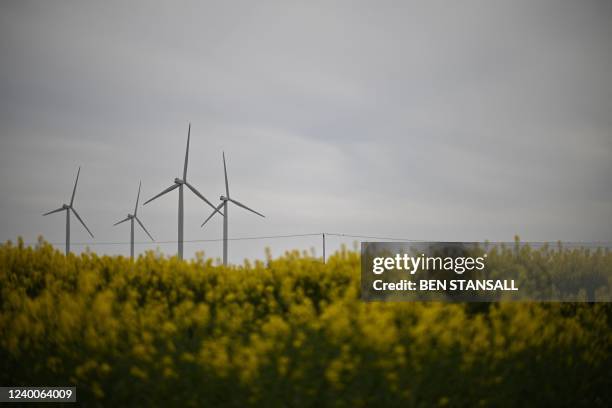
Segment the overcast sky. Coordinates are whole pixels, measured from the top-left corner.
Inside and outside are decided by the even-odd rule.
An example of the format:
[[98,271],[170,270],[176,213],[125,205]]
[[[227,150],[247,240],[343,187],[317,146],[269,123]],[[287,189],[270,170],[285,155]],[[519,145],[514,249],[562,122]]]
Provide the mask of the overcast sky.
[[[128,242],[130,225],[111,226],[133,209],[138,183],[142,178],[145,200],[167,187],[182,173],[188,122],[193,123],[189,180],[215,204],[223,190],[222,150],[227,154],[231,196],[267,215],[265,220],[236,207],[230,213],[230,237],[327,231],[433,240],[512,240],[516,233],[524,240],[612,241],[612,1],[351,2],[175,2],[1,1],[0,7],[0,239],[35,239],[40,233],[51,242],[64,242],[64,216],[59,214],[40,216],[69,200],[78,165],[83,167],[74,205],[96,235],[95,242]],[[173,192],[139,209],[142,220],[157,240],[176,240],[178,194]],[[221,238],[223,220],[218,216],[203,229],[199,228],[210,208],[186,190],[185,240]],[[320,237],[232,243],[230,260],[261,257],[267,244],[275,256],[287,248],[320,249]],[[221,243],[186,244],[186,256],[203,249],[209,257],[221,256]],[[98,252],[127,254],[127,245],[91,247]],[[71,238],[76,242],[91,241],[74,219]],[[328,238],[329,251],[348,239]],[[164,252],[175,253],[176,245],[159,245]],[[137,242],[147,237],[137,230]]]

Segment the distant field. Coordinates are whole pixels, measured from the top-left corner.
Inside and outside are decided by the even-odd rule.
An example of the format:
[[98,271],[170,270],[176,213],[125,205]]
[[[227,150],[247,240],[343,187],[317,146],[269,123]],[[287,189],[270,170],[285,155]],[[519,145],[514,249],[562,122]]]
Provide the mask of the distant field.
[[[78,401],[89,406],[249,406],[391,406],[414,407],[443,406],[612,406],[612,304],[505,303],[501,304],[365,303],[359,300],[359,253],[344,250],[331,256],[326,265],[297,251],[276,259],[228,268],[214,265],[211,260],[180,262],[149,251],[133,263],[122,257],[101,257],[91,253],[67,257],[42,241],[36,249],[17,244],[0,245],[0,385],[76,385]],[[509,251],[495,259],[499,268],[554,269],[569,276],[576,271],[585,275],[595,268],[612,268],[612,252],[587,252],[566,250],[559,253],[529,250],[518,259]]]

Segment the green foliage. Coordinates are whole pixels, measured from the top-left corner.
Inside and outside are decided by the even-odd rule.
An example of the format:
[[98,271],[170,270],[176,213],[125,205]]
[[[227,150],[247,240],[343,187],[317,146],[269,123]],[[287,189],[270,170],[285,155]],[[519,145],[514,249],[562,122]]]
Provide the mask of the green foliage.
[[[0,384],[5,385],[77,386],[78,401],[89,406],[248,406],[453,406],[610,406],[612,385],[612,309],[609,304],[509,303],[475,305],[431,303],[366,303],[359,300],[359,253],[342,250],[331,257],[325,265],[296,251],[277,259],[234,267],[214,266],[211,260],[179,261],[149,251],[133,263],[122,257],[103,257],[90,253],[66,257],[41,240],[36,249],[8,243],[0,247]],[[586,271],[595,264],[612,266],[612,254],[564,251],[562,263],[551,253],[542,252],[518,259],[511,251],[495,254],[495,266],[516,270],[563,268]]]

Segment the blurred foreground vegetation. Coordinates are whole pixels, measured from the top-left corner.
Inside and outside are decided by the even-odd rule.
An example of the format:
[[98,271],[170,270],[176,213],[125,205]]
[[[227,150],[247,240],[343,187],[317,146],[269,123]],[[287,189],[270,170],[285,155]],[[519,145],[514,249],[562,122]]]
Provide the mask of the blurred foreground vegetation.
[[[77,386],[77,399],[87,406],[313,406],[394,406],[411,407],[444,406],[610,406],[612,399],[612,306],[608,303],[499,303],[456,304],[396,302],[367,304],[359,299],[359,253],[344,250],[332,255],[326,264],[295,251],[277,259],[224,268],[203,257],[185,263],[150,251],[133,263],[126,258],[101,256],[91,253],[67,257],[42,241],[34,248],[8,243],[0,246],[0,384],[6,386]],[[581,273],[596,264],[612,268],[612,255],[609,251],[593,253],[581,251],[528,251],[518,258],[509,250],[498,255],[499,267],[522,269],[564,267]]]

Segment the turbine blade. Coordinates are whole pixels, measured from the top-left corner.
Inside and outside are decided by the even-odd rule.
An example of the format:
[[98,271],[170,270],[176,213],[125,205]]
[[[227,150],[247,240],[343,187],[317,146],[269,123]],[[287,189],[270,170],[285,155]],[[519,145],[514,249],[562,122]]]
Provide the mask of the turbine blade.
[[126,217],[126,218],[122,220],[117,222],[114,224],[112,225],[114,226],[118,225],[129,220],[129,217]]
[[188,183],[185,183],[185,184],[191,191],[208,204],[216,211],[214,212],[219,212],[219,210],[208,200],[194,187]]
[[65,210],[65,208],[63,207],[61,207],[55,210],[53,210],[43,214],[43,216],[44,216],[55,213],[59,212],[63,210]]
[[155,241],[153,237],[151,235],[147,230],[143,224],[139,219],[138,217],[135,217],[136,220],[141,227],[144,231],[149,237],[152,241]]
[[179,184],[175,184],[177,183],[174,184],[155,196],[143,203],[143,205],[145,205],[150,202],[159,197],[177,188],[178,188]]
[[141,182],[140,180],[139,187],[137,197],[137,198],[134,211],[134,216],[138,215],[137,214],[138,205],[139,201],[139,197],[141,190]]
[[74,201],[77,185],[79,177],[80,171],[80,166],[79,166],[75,182],[71,198],[70,205],[71,206],[72,206]]
[[229,198],[229,202],[230,201],[239,206],[260,216],[265,218],[266,217],[262,214],[254,210],[239,202],[233,199]]
[[216,207],[217,211],[213,211],[209,217],[201,224],[201,227],[203,227],[217,212],[224,204],[223,202]]
[[186,152],[184,166],[183,180],[186,181],[187,172],[188,164],[189,145],[190,143],[190,129],[191,125],[189,122],[188,135],[187,145]]
[[226,197],[229,198],[229,193],[228,180],[226,166],[226,162],[224,152],[223,153],[223,159],[224,171],[225,181],[226,193]]
[[92,238],[94,238],[94,236],[92,233],[81,218],[77,212],[73,207],[70,207],[74,214],[84,227]]

